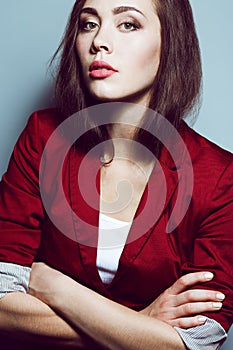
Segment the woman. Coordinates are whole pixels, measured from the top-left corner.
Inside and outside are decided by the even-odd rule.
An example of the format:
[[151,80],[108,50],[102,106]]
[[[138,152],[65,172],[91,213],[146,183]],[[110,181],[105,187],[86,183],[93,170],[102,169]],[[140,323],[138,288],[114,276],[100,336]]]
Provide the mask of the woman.
[[[201,73],[199,50],[189,3],[183,0],[151,1],[131,0],[126,3],[121,0],[86,0],[75,3],[61,47],[63,51],[57,81],[59,109],[36,112],[31,117],[14,150],[8,170],[1,183],[1,243],[2,299],[0,303],[0,327],[2,332],[42,344],[90,349],[104,348],[117,349],[206,349],[216,349],[223,341],[232,321],[232,225],[232,155],[214,145],[190,129],[181,119],[194,108],[200,91]],[[63,120],[71,120],[68,130],[75,135],[80,130],[85,131],[73,146],[63,129],[56,140],[64,140],[70,149],[67,155],[57,143],[50,142],[54,132]],[[133,187],[133,191],[124,190],[121,205],[116,207],[117,197],[115,186],[125,178]],[[114,240],[121,236],[121,240],[107,251],[103,233],[107,226],[111,238],[111,229],[116,228]],[[181,210],[188,201],[182,216],[174,216],[175,222],[167,232],[167,226],[179,197]],[[73,212],[68,212],[61,197],[59,177],[62,164],[62,189]],[[42,261],[51,267],[40,263],[33,266],[28,294],[17,293],[26,290],[32,261]],[[99,116],[91,112],[96,111],[106,114],[110,111],[111,116],[106,118],[106,127],[99,123]],[[149,118],[147,107],[159,112],[162,117]],[[90,108],[75,119],[67,117],[86,107]],[[164,182],[168,191],[163,199]],[[167,132],[167,125],[168,120],[173,127]],[[179,187],[183,182],[183,191],[180,197]],[[188,173],[193,181],[185,182]],[[47,145],[55,146],[51,154]],[[144,148],[135,148],[135,141]],[[91,199],[93,206],[86,202],[86,198]],[[158,214],[157,209],[162,203],[162,210]],[[65,223],[67,230],[59,229]]]

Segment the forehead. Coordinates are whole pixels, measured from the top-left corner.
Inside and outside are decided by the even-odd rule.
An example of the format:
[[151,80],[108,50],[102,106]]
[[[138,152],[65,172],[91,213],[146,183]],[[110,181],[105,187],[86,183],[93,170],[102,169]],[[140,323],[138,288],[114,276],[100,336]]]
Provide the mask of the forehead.
[[154,0],[86,0],[84,3],[83,7],[92,7],[100,11],[109,10],[113,10],[118,7],[131,7],[135,8],[139,10],[143,13],[146,14],[150,14],[152,15],[155,11],[155,7]]

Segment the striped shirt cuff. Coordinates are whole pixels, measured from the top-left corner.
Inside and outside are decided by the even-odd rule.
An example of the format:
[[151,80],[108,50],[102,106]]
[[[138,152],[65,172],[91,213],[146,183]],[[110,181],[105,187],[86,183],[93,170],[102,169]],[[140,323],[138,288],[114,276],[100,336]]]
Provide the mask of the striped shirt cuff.
[[10,263],[0,262],[0,298],[4,297],[8,292],[12,292],[16,291],[20,292],[27,293],[28,288],[31,269],[32,268],[22,266],[20,265]]
[[180,327],[174,327],[181,337],[188,350],[215,350],[220,349],[222,343],[226,340],[227,336],[226,332],[220,324],[216,321],[212,319],[208,318],[207,319],[204,325],[194,327],[186,329],[178,328]]

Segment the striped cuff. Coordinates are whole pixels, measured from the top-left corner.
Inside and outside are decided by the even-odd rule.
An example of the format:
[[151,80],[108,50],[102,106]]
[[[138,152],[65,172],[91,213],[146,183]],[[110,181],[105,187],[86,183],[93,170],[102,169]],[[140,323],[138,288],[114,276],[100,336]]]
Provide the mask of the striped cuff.
[[17,291],[21,292],[26,293],[28,289],[31,268],[22,266],[20,265],[10,263],[0,262],[0,298],[4,297],[8,292],[12,292]]
[[226,333],[222,326],[216,321],[207,317],[205,324],[200,326],[184,329],[178,327],[174,327],[181,337],[188,350],[215,350],[220,349],[220,347],[227,337]]

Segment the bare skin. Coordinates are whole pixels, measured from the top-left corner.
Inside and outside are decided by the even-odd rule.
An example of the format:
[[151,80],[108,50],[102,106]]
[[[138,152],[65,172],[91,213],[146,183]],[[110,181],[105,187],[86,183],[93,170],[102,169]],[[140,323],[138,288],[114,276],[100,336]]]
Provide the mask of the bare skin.
[[206,318],[201,314],[208,311],[211,312],[221,309],[223,300],[225,299],[225,295],[221,293],[212,290],[198,289],[189,290],[190,287],[198,283],[203,283],[207,282],[213,278],[213,274],[209,272],[199,272],[195,273],[191,273],[181,277],[171,287],[166,290],[152,303],[141,312],[151,317],[157,318],[167,323],[173,327],[178,327],[186,329],[188,328],[197,326],[205,323]]
[[7,294],[3,299],[0,300],[0,330],[1,344],[5,345],[7,349],[21,349],[18,344],[22,344],[22,349],[50,349],[48,350],[65,348],[66,349],[90,349],[88,348],[98,349],[98,346],[86,336],[78,332],[64,320],[59,316],[47,305],[38,299],[30,295],[17,292]]

